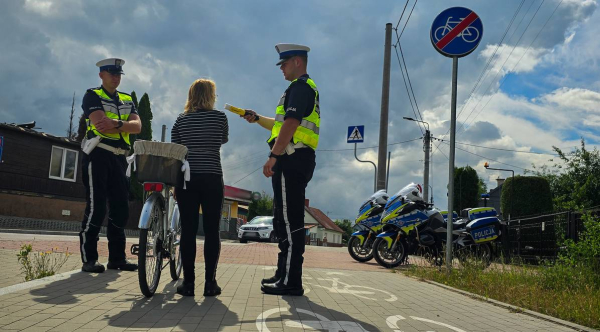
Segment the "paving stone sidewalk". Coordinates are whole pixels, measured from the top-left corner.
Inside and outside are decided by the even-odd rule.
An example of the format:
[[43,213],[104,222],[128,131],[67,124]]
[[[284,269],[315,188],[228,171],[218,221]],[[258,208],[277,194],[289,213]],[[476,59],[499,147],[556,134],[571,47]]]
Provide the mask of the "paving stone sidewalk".
[[223,288],[223,294],[215,298],[202,297],[204,267],[202,263],[197,265],[196,296],[183,298],[175,293],[176,283],[171,280],[168,269],[164,270],[158,290],[154,297],[146,298],[140,293],[137,273],[110,271],[97,275],[77,272],[55,281],[29,289],[24,289],[0,296],[0,329],[31,331],[112,331],[135,330],[182,331],[290,331],[314,330],[333,331],[573,331],[566,327],[498,307],[395,273],[306,268],[304,283],[307,293],[301,297],[280,297],[261,294],[259,283],[261,279],[272,275],[273,267],[236,264],[219,264],[218,281]]

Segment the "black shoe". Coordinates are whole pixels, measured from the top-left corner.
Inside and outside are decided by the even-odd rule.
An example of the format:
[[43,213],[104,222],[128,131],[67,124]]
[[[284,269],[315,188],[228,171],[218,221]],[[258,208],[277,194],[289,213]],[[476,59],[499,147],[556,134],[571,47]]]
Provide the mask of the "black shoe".
[[268,278],[262,279],[261,284],[262,285],[266,284],[270,284],[275,283],[280,280],[280,276],[279,278],[276,274],[275,276]]
[[101,264],[96,261],[92,261],[90,262],[84,263],[82,266],[82,271],[84,272],[97,273],[101,273],[105,271],[105,267]]
[[280,281],[277,282],[272,284],[266,284],[262,285],[261,289],[265,294],[278,295],[283,295],[302,296],[304,293],[304,289],[300,286],[286,286]]
[[202,295],[207,296],[216,296],[221,294],[221,289],[218,285],[216,281],[206,281],[205,283],[204,294]]
[[131,263],[126,260],[122,260],[124,261],[112,262],[108,261],[107,268],[110,269],[128,271],[135,271],[138,269],[138,265],[134,263]]
[[192,282],[185,282],[185,279],[184,282],[178,286],[176,292],[181,295],[184,296],[194,296],[194,283]]

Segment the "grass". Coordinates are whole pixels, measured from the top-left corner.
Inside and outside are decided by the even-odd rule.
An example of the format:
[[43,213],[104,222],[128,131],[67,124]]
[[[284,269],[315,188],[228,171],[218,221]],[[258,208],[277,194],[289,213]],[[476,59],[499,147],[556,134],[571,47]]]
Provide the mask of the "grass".
[[476,264],[458,267],[447,273],[445,269],[434,268],[423,264],[417,264],[401,272],[422,279],[430,280],[500,301],[589,327],[600,328],[600,273],[594,268],[587,265],[572,265],[560,263],[543,263],[538,266],[530,266],[519,264],[506,265],[502,264],[493,264],[485,270]]

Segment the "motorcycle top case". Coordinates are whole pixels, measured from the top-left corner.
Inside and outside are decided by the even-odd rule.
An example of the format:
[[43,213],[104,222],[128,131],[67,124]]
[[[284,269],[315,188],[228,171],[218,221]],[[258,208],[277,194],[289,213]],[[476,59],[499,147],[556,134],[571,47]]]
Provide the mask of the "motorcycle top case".
[[496,217],[497,213],[495,209],[491,207],[482,207],[480,208],[473,208],[468,210],[468,219],[473,221],[474,220],[487,217]]
[[466,231],[471,234],[472,238],[477,243],[482,243],[492,241],[498,238],[500,234],[500,223],[498,218],[494,216],[495,217],[487,217],[481,218],[474,220],[467,224]]

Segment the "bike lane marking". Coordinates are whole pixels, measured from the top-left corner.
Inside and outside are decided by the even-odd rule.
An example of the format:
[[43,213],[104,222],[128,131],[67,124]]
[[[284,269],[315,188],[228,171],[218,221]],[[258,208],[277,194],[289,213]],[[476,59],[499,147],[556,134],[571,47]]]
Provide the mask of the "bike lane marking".
[[[366,286],[358,285],[353,285],[342,282],[337,278],[317,278],[317,280],[324,281],[330,281],[333,285],[330,287],[324,286],[312,283],[305,283],[315,287],[319,287],[324,289],[331,293],[336,294],[349,294],[364,299],[372,300],[374,301],[381,300],[381,298],[376,298],[368,297],[365,295],[372,295],[377,294],[374,292],[380,292],[388,296],[383,300],[390,302],[394,302],[399,299],[393,294],[389,292],[379,289]],[[341,289],[338,284],[344,285]],[[314,279],[309,277],[310,278],[304,278],[310,280]],[[353,287],[356,290],[352,290]]]
[[436,45],[439,49],[443,49],[445,47],[456,37],[467,28],[477,19],[480,17],[474,12],[472,12],[458,24],[436,43]]
[[[459,332],[466,332],[466,331],[448,324],[428,319],[414,316],[408,316],[413,320],[425,322],[436,325],[442,326],[454,331]],[[386,324],[396,332],[401,332],[398,322],[407,319],[400,315],[394,315],[396,316],[391,316],[386,319]],[[433,332],[432,330],[428,332]]]
[[[306,320],[302,319],[298,320],[287,320],[289,319],[282,320],[280,315],[280,321],[284,322],[286,327],[305,329],[324,330],[331,332],[339,332],[343,331],[350,332],[369,332],[360,325],[361,324],[351,321],[332,321],[324,316],[308,310],[297,308],[296,310],[300,315],[300,313],[319,319],[317,320]],[[281,312],[291,312],[286,308],[274,308],[261,313],[256,320],[256,326],[259,332],[271,332],[267,326],[266,322],[269,317]]]

